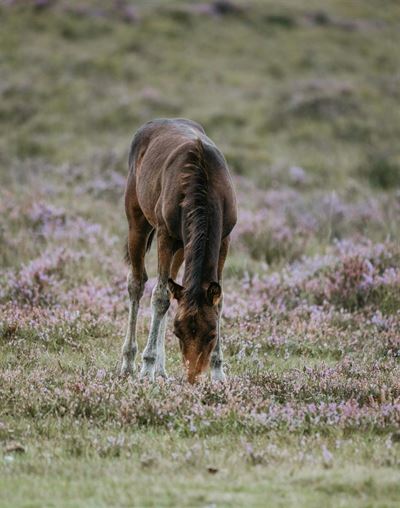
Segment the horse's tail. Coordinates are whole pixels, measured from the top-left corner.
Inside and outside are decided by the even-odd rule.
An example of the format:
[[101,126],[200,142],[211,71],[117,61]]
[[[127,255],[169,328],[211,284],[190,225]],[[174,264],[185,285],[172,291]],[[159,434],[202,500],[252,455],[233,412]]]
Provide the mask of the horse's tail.
[[128,243],[128,239],[126,239],[124,245],[124,252],[123,254],[124,260],[126,264],[130,264],[130,257]]
[[[130,264],[130,256],[129,251],[128,240],[126,239],[124,246],[124,259],[125,263]],[[150,234],[147,241],[146,252],[148,252],[150,250],[155,233],[155,229],[153,229]]]

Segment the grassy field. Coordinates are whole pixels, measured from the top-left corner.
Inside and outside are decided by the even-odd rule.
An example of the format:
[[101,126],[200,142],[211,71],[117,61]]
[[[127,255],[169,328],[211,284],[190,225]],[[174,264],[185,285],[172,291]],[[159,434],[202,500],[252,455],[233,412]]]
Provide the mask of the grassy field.
[[[240,507],[397,507],[400,503],[400,55],[400,9],[397,0],[329,1],[304,0],[213,2],[145,0],[129,1],[4,1],[0,7],[0,507]],[[129,143],[136,129],[149,118],[183,116],[199,121],[225,154],[234,175],[240,216],[225,270],[223,344],[228,382],[214,386],[206,378],[193,388],[184,379],[177,339],[167,330],[167,381],[120,380],[117,375],[119,352],[127,321],[126,267],[121,257],[127,228],[122,203]],[[149,296],[155,282],[156,252],[152,250],[147,264],[150,277],[141,306],[138,344],[143,351],[149,324]]]

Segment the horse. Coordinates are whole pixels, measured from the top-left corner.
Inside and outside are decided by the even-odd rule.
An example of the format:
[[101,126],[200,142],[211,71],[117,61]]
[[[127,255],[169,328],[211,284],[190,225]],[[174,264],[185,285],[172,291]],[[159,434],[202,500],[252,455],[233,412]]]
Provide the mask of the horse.
[[[153,380],[157,376],[166,377],[164,342],[168,309],[173,298],[177,300],[176,314],[174,320],[174,333],[178,339],[189,382],[194,383],[200,374],[211,365],[211,379],[225,381],[220,333],[220,320],[223,298],[222,287],[222,273],[230,241],[230,234],[237,221],[236,196],[227,164],[221,152],[207,136],[202,126],[191,120],[176,118],[172,119],[155,119],[143,125],[134,135],[129,152],[129,171],[125,192],[125,209],[128,225],[126,257],[130,267],[127,284],[130,303],[128,326],[121,353],[121,375],[133,375],[135,358],[137,352],[136,327],[139,305],[147,278],[145,258],[155,235],[157,242],[158,264],[158,278],[151,297],[152,316],[147,343],[142,355],[141,377]],[[182,286],[175,281],[183,261],[185,265]]]

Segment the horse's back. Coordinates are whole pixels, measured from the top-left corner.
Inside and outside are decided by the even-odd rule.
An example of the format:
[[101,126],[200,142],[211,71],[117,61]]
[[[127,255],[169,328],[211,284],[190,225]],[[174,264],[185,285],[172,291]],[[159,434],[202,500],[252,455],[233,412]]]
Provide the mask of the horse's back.
[[232,207],[236,207],[231,179],[224,157],[211,139],[207,137],[202,126],[196,122],[190,120],[177,118],[179,119],[157,119],[146,123],[137,131],[132,141],[129,159],[130,173],[128,179],[126,193],[126,200],[127,206],[139,206],[149,223],[155,227],[163,220],[167,222],[173,218],[175,224],[167,229],[176,229],[182,197],[181,181],[183,168],[188,161],[191,152],[195,151],[200,141],[207,166],[210,172],[210,184],[214,186],[217,193],[217,197],[224,201],[232,202]]

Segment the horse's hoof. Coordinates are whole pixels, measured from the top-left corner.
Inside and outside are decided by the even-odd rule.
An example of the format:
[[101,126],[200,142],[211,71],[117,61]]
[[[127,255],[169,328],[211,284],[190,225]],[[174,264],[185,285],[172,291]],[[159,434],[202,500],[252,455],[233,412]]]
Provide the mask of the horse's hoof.
[[123,378],[135,377],[134,376],[134,365],[124,364],[122,364],[118,372],[118,377]]
[[118,374],[118,378],[124,380],[125,380],[136,377],[134,375],[134,371],[132,370],[123,370],[121,369]]
[[155,378],[161,378],[165,381],[169,381],[167,380],[169,379],[167,373],[164,371],[156,371],[155,376]]

